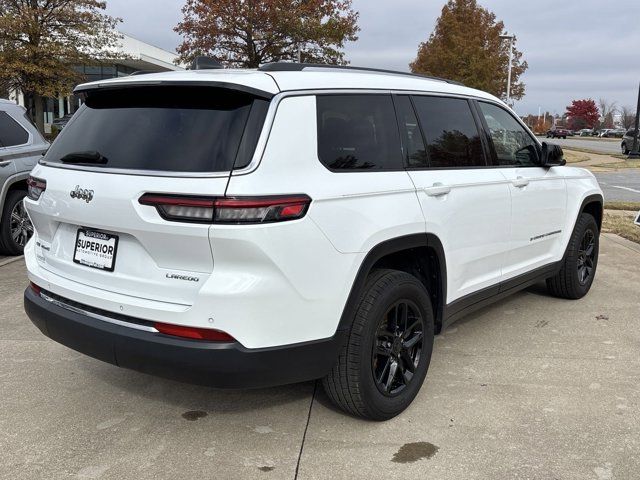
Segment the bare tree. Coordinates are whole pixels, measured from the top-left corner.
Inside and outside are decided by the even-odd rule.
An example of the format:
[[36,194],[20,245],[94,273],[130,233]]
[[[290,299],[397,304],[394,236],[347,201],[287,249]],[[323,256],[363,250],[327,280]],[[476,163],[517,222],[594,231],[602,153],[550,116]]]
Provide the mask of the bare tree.
[[604,98],[600,98],[598,101],[598,108],[600,113],[602,126],[605,128],[613,128],[613,115],[616,111],[617,106],[617,102],[613,101],[610,102]]

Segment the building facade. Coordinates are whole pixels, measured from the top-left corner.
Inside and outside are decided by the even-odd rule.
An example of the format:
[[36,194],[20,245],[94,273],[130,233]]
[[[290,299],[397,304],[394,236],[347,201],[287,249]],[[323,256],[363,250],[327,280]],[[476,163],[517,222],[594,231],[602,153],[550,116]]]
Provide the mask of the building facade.
[[[127,34],[119,33],[122,37],[118,46],[114,51],[113,58],[99,62],[93,65],[86,65],[76,66],[75,69],[83,78],[82,82],[87,82],[127,76],[135,72],[159,72],[173,70],[183,70],[183,67],[174,63],[177,57],[176,53],[162,49],[141,41]],[[51,133],[51,127],[54,120],[74,113],[82,101],[74,95],[65,96],[61,95],[56,98],[43,98],[44,133]],[[10,92],[9,99],[24,106],[24,99],[21,92]]]

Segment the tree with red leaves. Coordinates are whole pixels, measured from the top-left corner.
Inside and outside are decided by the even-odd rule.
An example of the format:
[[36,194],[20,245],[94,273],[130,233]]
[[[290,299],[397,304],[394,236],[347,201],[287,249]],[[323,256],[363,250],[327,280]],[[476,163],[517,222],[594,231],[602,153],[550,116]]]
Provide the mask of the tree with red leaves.
[[189,62],[195,57],[201,55],[209,56],[229,66],[255,68],[264,63],[286,60],[296,60],[299,52],[302,62],[345,64],[343,49],[345,41],[356,41],[359,29],[357,25],[358,13],[351,9],[351,0],[187,0],[182,10],[184,19],[173,29],[184,37],[178,49],[181,61]]
[[584,99],[582,100],[573,100],[571,105],[566,107],[566,112],[569,119],[569,129],[576,130],[586,128],[594,128],[598,121],[599,121],[600,115],[596,102],[592,99]]

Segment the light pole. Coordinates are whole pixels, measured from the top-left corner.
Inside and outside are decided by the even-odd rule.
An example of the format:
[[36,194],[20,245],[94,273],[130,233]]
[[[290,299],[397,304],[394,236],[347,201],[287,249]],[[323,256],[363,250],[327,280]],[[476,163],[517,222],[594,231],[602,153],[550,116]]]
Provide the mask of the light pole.
[[507,105],[510,105],[511,82],[511,78],[513,57],[513,47],[514,35],[509,35],[503,34],[505,35],[500,35],[500,39],[505,40],[509,40],[509,54],[508,75],[507,84],[506,101]]

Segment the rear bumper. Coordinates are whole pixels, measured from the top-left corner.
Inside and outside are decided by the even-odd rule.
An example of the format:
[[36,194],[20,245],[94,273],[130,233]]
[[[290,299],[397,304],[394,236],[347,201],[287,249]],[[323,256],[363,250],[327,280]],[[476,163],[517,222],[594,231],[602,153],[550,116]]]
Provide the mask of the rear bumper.
[[247,349],[237,342],[221,343],[184,339],[110,323],[54,304],[44,299],[31,288],[27,288],[24,294],[24,307],[29,318],[46,336],[72,349],[103,361],[122,367],[175,380],[224,388],[251,388],[272,386],[293,383],[321,378],[330,371],[346,338],[345,332],[339,331],[331,338],[286,346],[258,349]]

